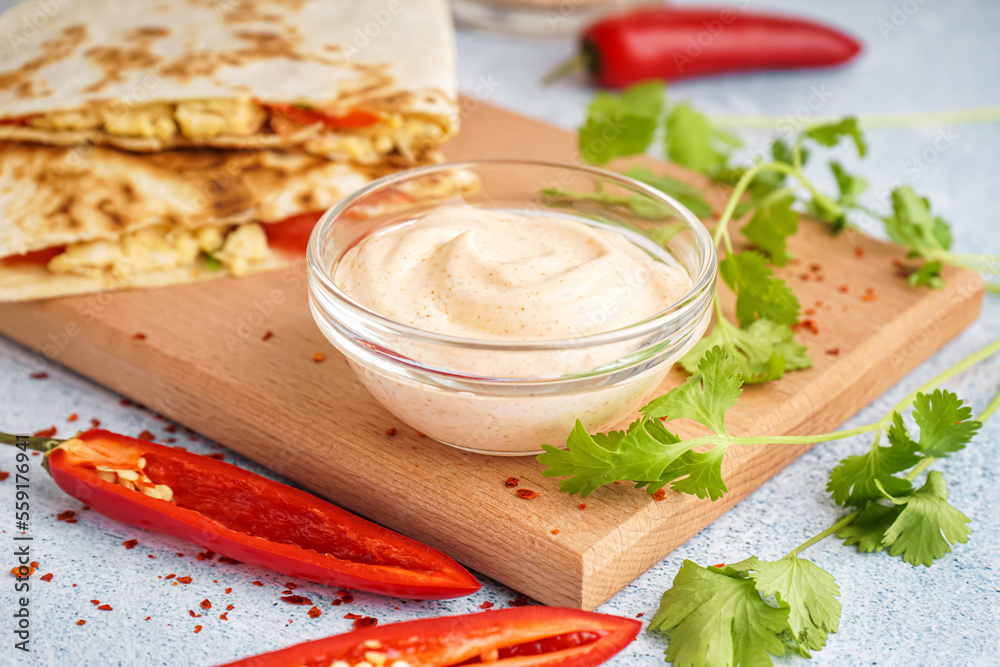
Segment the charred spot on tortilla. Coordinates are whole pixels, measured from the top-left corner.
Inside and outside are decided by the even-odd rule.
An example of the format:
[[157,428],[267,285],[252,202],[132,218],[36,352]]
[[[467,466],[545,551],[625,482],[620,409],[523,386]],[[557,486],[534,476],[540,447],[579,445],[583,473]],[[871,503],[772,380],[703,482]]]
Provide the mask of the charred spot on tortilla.
[[36,89],[30,77],[37,72],[47,67],[70,57],[88,38],[87,27],[81,24],[74,24],[63,29],[59,37],[47,41],[42,44],[43,54],[29,60],[17,68],[0,72],[0,90],[12,89],[16,90],[19,97],[30,97],[30,92]]
[[124,71],[147,70],[155,67],[160,61],[159,57],[151,52],[149,44],[143,44],[137,47],[129,48],[113,46],[99,46],[93,47],[84,52],[84,56],[104,71],[102,78],[84,88],[84,92],[91,93],[99,92],[112,83],[125,82]]
[[150,41],[170,35],[170,29],[159,26],[142,26],[129,31],[125,35],[125,41],[138,41],[143,42]]

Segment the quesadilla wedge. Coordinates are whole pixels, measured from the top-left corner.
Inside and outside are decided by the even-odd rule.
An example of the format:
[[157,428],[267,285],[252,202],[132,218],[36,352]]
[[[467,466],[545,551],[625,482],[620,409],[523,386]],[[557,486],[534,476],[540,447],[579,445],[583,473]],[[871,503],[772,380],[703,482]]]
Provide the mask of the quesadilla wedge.
[[326,159],[367,165],[388,164],[400,167],[419,163],[457,131],[454,37],[446,0],[95,0],[43,3],[29,0],[0,15],[0,32],[9,38],[0,41],[0,139],[64,146],[86,143],[109,145],[135,152],[155,152],[170,148],[211,146],[220,148],[297,149]]
[[[303,258],[310,230],[326,208],[392,169],[386,166],[366,167],[332,162],[304,154],[260,151],[179,150],[139,156],[102,146],[59,147],[0,141],[0,301],[30,300],[113,289],[162,286],[279,269]],[[452,196],[477,185],[459,176],[450,180],[426,178],[411,189],[391,193],[399,201]]]

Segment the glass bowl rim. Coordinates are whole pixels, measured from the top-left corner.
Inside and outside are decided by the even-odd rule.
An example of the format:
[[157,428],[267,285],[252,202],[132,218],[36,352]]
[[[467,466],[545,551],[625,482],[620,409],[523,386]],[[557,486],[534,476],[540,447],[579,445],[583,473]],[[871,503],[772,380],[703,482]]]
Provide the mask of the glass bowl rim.
[[[691,303],[704,293],[714,281],[717,270],[717,254],[710,232],[693,213],[674,198],[659,190],[626,175],[597,167],[539,160],[502,158],[455,161],[414,167],[379,178],[346,197],[325,212],[312,230],[307,247],[307,267],[310,278],[315,278],[336,301],[359,318],[373,322],[413,340],[468,348],[513,351],[557,350],[585,346],[597,346],[622,342],[653,333],[684,315]],[[661,201],[671,207],[694,233],[695,241],[702,251],[703,260],[689,290],[678,300],[662,311],[644,320],[608,331],[566,338],[517,341],[463,337],[429,331],[391,319],[367,308],[352,299],[338,287],[323,268],[322,238],[344,211],[358,200],[376,191],[415,177],[448,170],[470,169],[482,166],[535,167],[567,169],[617,181]],[[309,290],[315,289],[310,279]]]

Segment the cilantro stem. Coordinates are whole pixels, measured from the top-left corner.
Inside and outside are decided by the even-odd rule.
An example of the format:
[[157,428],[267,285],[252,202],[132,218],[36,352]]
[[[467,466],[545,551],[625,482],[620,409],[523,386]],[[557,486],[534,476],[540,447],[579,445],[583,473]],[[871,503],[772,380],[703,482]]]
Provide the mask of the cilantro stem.
[[743,195],[755,177],[760,173],[767,171],[776,171],[790,175],[796,175],[795,169],[789,165],[777,162],[768,162],[757,164],[743,173],[733,190],[713,235],[713,242],[717,246],[721,240],[725,242],[727,252],[733,252],[732,242],[728,230],[728,226]]
[[[953,111],[900,114],[875,114],[858,116],[859,122],[867,129],[886,129],[927,126],[937,126],[1000,121],[1000,106],[985,107]],[[786,117],[757,115],[752,116],[721,114],[712,116],[713,122],[732,128],[763,129],[775,130],[790,129],[800,129],[805,123],[797,126]],[[839,117],[832,116],[813,119],[809,124],[835,122]]]
[[858,509],[843,518],[825,530],[809,539],[796,547],[783,557],[790,558],[797,557],[798,554],[840,530],[854,521],[862,510]]
[[986,291],[995,294],[1000,294],[1000,284],[986,283],[985,288]]
[[907,481],[913,481],[922,472],[937,460],[935,457],[927,456],[919,461],[904,477]]
[[978,417],[978,421],[985,423],[1000,407],[1000,392],[998,392],[984,410]]

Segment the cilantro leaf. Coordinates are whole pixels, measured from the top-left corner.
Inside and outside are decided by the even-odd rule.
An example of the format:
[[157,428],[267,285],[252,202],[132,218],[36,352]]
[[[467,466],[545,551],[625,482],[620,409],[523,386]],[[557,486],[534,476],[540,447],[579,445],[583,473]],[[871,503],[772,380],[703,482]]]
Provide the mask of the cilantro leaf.
[[945,283],[941,274],[943,265],[941,261],[936,260],[932,261],[926,261],[916,272],[911,274],[908,278],[909,284],[914,287],[923,286],[939,289],[943,288]]
[[713,208],[704,199],[699,191],[687,184],[662,174],[656,174],[650,170],[640,166],[632,166],[625,174],[630,177],[658,189],[676,200],[691,211],[697,218],[707,218],[713,216]]
[[914,400],[913,417],[920,429],[920,437],[917,448],[926,455],[941,458],[961,450],[976,434],[982,425],[979,421],[971,420],[972,410],[954,393],[939,389],[930,394],[918,393]]
[[958,542],[966,543],[971,532],[967,524],[972,520],[948,503],[947,485],[940,471],[930,471],[924,486],[905,497],[892,499],[892,503],[905,506],[900,514],[885,532],[882,542],[892,556],[902,555],[903,560],[915,566],[921,564],[930,567],[934,559],[942,557],[951,551],[951,546]]
[[860,455],[852,455],[845,458],[831,471],[827,489],[839,505],[861,506],[870,501],[884,497],[876,484],[881,484],[889,494],[898,495],[910,492],[913,488],[909,481],[896,477],[895,473],[909,469],[921,459],[907,432],[899,412],[893,414],[893,426],[889,433],[890,447],[884,447],[875,442],[867,453]]
[[744,326],[761,317],[781,324],[792,324],[798,320],[800,307],[798,300],[783,280],[773,278],[772,270],[766,266],[766,256],[754,250],[727,255],[719,264],[719,272],[724,281],[737,294],[736,313],[738,321]]
[[713,127],[706,116],[695,110],[686,102],[672,107],[667,117],[665,143],[666,152],[670,160],[678,164],[711,176],[718,174],[725,168],[732,150],[740,144],[739,138]]
[[860,157],[864,157],[867,153],[867,144],[860,126],[856,117],[845,117],[839,121],[814,127],[806,131],[804,135],[824,146],[832,147],[837,145],[842,138],[850,137],[854,144]]
[[690,448],[671,433],[669,440],[659,438],[660,432],[649,429],[651,421],[639,419],[632,423],[626,431],[614,431],[607,434],[590,435],[579,420],[568,438],[566,450],[543,444],[544,452],[536,458],[545,468],[542,474],[547,477],[568,477],[559,483],[560,491],[588,496],[600,487],[622,480],[642,481],[650,485],[649,494],[659,490],[666,482],[649,482],[645,480],[659,480],[665,468]]
[[855,519],[852,523],[838,530],[837,537],[844,539],[844,546],[850,546],[857,545],[858,550],[864,553],[883,550],[882,541],[886,531],[893,523],[902,511],[901,507],[887,506],[874,502],[867,505]]
[[841,594],[833,576],[810,561],[791,556],[773,562],[761,561],[754,558],[750,567],[753,571],[750,575],[762,596],[774,595],[778,604],[789,609],[788,623],[800,651],[804,657],[811,657],[809,651],[822,649],[826,642],[828,633],[837,633],[841,611],[841,603],[836,599]]
[[666,417],[671,420],[681,418],[691,419],[709,428],[716,433],[728,435],[725,425],[725,413],[735,405],[742,391],[742,382],[737,361],[728,355],[723,347],[716,346],[706,352],[698,365],[699,374],[688,378],[686,382],[652,401],[640,410],[646,418]]
[[544,204],[548,206],[559,206],[575,208],[579,202],[592,202],[600,206],[621,207],[627,209],[638,216],[648,220],[662,220],[676,216],[673,209],[643,194],[616,194],[605,191],[591,193],[568,191],[553,187],[541,189],[540,195]]
[[670,643],[666,651],[666,660],[678,665],[697,667],[714,667],[718,665],[773,665],[770,655],[784,655],[785,645],[779,635],[788,627],[789,609],[772,607],[763,600],[755,587],[755,582],[733,568],[704,568],[686,559],[673,581],[673,586],[663,594],[658,611],[650,623],[650,629],[670,633]]
[[950,226],[944,220],[931,214],[929,201],[917,194],[907,186],[901,186],[894,189],[891,195],[893,211],[892,215],[883,218],[888,236],[894,242],[908,248],[910,257],[921,257],[929,261],[945,259],[953,241]]
[[662,82],[652,81],[632,86],[619,95],[603,92],[597,94],[588,108],[585,124],[579,131],[578,148],[585,161],[596,164],[604,164],[615,158],[643,153],[651,143],[660,118],[663,103],[664,87]]
[[724,445],[717,445],[705,453],[689,450],[667,467],[662,474],[659,481],[664,483],[670,481],[673,490],[702,498],[709,498],[714,501],[722,497],[728,492],[728,488],[722,476],[722,464],[728,447]]
[[850,208],[858,205],[858,199],[866,190],[868,186],[868,181],[861,177],[849,174],[839,162],[835,160],[831,160],[829,165],[838,186],[839,194],[837,201],[840,205]]
[[786,250],[786,241],[788,237],[795,234],[798,228],[799,213],[791,208],[795,201],[795,197],[789,194],[772,201],[761,202],[756,206],[754,215],[749,223],[742,228],[742,233],[749,241],[769,255],[773,263],[782,267],[790,260]]
[[205,268],[209,271],[219,271],[223,266],[222,262],[217,256],[216,252],[204,251],[203,252],[205,263]]
[[679,362],[688,373],[697,373],[698,366],[707,351],[718,345],[722,346],[737,363],[744,382],[753,383],[775,380],[781,378],[786,370],[806,368],[812,365],[812,361],[806,354],[806,348],[793,341],[794,333],[788,325],[779,324],[767,319],[758,320],[745,328],[737,327],[725,319],[719,319],[710,333],[702,338]]

